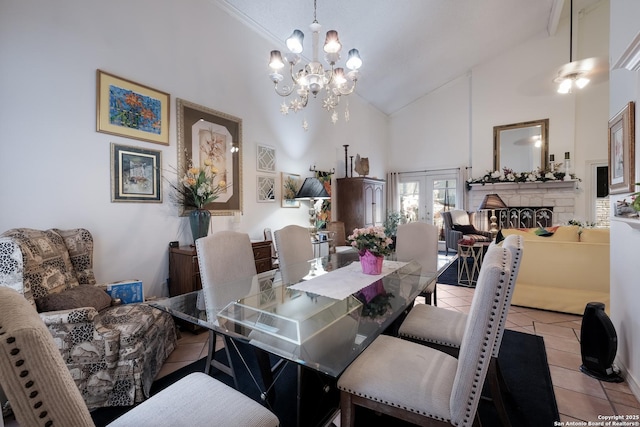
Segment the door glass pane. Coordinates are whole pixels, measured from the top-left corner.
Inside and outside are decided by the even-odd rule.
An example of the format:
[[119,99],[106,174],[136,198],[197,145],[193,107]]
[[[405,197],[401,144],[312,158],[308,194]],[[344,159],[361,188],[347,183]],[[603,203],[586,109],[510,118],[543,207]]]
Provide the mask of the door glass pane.
[[440,239],[444,241],[443,222],[441,212],[444,211],[448,211],[455,208],[456,204],[456,179],[447,179],[437,180],[437,179],[433,181],[432,202],[433,224],[437,226],[440,231]]
[[400,211],[401,216],[404,218],[406,222],[418,221],[419,215],[419,182],[415,181],[411,182],[405,182],[399,183]]

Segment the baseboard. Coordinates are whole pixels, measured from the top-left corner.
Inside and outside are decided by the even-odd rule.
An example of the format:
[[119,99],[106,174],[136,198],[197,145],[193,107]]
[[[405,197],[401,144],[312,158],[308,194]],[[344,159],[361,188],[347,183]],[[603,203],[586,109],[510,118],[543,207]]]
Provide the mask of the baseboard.
[[638,401],[640,401],[640,381],[639,381],[631,375],[627,368],[621,360],[617,356],[614,362],[620,369],[622,376],[627,383],[631,391]]

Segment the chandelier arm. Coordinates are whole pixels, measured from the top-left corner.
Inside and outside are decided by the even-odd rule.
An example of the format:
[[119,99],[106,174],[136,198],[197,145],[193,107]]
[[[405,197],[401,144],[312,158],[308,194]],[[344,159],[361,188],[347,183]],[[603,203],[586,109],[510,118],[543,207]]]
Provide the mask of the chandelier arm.
[[290,75],[294,86],[300,84],[298,78],[296,78],[296,74],[294,72],[294,64],[292,63],[290,63]]
[[352,94],[355,90],[356,88],[357,80],[354,80],[352,86],[349,88],[345,90],[343,90],[343,87],[336,88],[340,94],[341,95],[348,95]]
[[334,78],[334,65],[330,64],[331,69],[329,70],[324,70],[324,66],[322,69],[322,76],[324,83],[325,87],[329,85],[333,82]]
[[281,88],[278,87],[278,83],[274,83],[274,89],[276,93],[280,96],[285,97],[289,96],[293,91],[294,90],[294,86],[285,85]]

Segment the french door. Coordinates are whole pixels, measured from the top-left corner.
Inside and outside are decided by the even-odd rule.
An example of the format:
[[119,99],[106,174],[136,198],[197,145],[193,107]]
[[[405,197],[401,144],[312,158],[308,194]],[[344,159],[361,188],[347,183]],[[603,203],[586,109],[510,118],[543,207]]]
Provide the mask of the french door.
[[398,190],[400,213],[402,217],[411,222],[420,221],[435,225],[441,230],[443,225],[440,213],[444,210],[450,210],[462,205],[462,183],[458,181],[458,176],[457,172],[443,173],[436,173],[421,172],[401,174],[398,180]]

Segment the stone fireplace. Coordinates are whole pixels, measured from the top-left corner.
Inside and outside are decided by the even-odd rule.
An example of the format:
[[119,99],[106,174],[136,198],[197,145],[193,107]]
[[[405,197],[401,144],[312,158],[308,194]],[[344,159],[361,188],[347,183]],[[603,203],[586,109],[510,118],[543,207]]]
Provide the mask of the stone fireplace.
[[[562,225],[575,218],[576,191],[577,181],[557,181],[518,183],[471,184],[471,188],[468,192],[468,211],[476,211],[485,195],[493,193],[498,194],[509,208],[524,208],[522,209],[513,209],[508,213],[512,219],[507,226],[520,227],[526,225],[537,226]],[[476,227],[486,230],[490,229],[489,224],[490,211],[481,211],[476,214]],[[496,211],[496,215],[504,220],[507,216],[507,212],[503,212],[502,216]],[[530,215],[534,216],[533,222],[526,223],[525,219]],[[522,222],[518,219],[514,219],[518,215],[523,215]],[[540,215],[539,220],[535,220],[536,213]],[[546,222],[542,219],[549,217]]]

